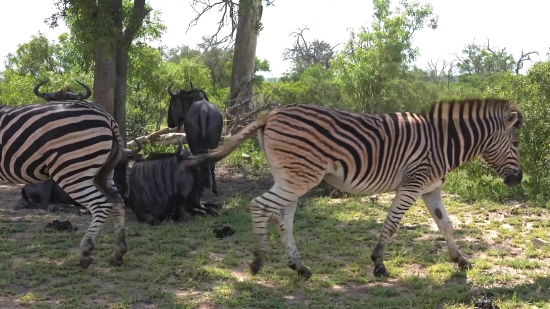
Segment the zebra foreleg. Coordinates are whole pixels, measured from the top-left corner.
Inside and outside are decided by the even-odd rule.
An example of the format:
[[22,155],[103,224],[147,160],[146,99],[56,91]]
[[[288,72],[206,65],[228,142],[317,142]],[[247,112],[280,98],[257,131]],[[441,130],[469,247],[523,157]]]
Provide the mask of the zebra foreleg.
[[288,267],[297,271],[300,276],[307,280],[311,277],[312,273],[309,267],[306,266],[301,260],[293,235],[293,222],[294,216],[297,206],[297,201],[294,201],[284,207],[280,214],[273,214],[273,219],[278,227],[280,233],[281,241],[287,253],[288,261]]
[[463,270],[471,268],[470,262],[463,255],[458,248],[454,235],[454,229],[444,206],[441,193],[441,187],[440,187],[428,193],[422,195],[423,200],[430,213],[437,225],[439,230],[445,238],[449,252],[450,257],[452,261],[457,263],[460,269]]
[[383,226],[383,231],[371,255],[371,259],[374,263],[375,268],[373,272],[374,276],[378,277],[382,276],[386,277],[390,276],[385,267],[383,260],[383,255],[387,245],[388,241],[394,234],[398,228],[401,219],[406,212],[416,201],[421,195],[421,190],[416,182],[414,185],[404,186],[397,190],[396,195],[390,207]]

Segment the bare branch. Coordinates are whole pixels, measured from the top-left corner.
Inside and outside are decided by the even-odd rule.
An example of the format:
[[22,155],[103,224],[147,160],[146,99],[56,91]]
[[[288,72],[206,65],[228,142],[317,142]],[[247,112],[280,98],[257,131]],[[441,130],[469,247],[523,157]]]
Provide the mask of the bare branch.
[[518,74],[520,69],[523,68],[523,63],[526,61],[533,61],[530,57],[530,55],[534,54],[538,55],[540,54],[536,51],[533,51],[526,53],[525,54],[523,50],[521,51],[521,55],[520,57],[516,63],[515,73]]
[[[218,23],[218,27],[216,32],[206,40],[207,46],[207,51],[210,47],[219,45],[225,43],[231,44],[233,40],[233,36],[236,30],[238,22],[238,13],[239,4],[231,0],[219,0],[213,3],[209,0],[193,0],[191,6],[197,15],[191,20],[185,33],[192,27],[196,25],[198,21],[202,16],[216,7],[219,7],[219,12],[222,12],[222,17]],[[223,28],[228,25],[232,26],[230,33],[218,40],[218,36]],[[199,10],[194,8],[199,5],[203,7]]]

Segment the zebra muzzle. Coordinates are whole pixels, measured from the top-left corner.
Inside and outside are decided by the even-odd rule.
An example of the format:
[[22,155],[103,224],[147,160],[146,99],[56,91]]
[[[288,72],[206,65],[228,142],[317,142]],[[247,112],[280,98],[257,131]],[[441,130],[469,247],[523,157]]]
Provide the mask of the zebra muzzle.
[[505,176],[504,179],[504,184],[508,186],[512,187],[516,186],[520,184],[522,180],[522,175],[523,177],[522,171],[518,171],[520,172],[511,173]]

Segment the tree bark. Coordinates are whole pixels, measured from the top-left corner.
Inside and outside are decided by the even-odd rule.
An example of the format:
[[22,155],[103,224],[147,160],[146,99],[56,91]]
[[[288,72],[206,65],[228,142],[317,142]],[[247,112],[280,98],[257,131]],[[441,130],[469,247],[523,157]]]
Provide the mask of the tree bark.
[[128,65],[128,54],[132,43],[145,18],[151,11],[145,8],[145,0],[134,0],[134,4],[128,25],[122,32],[122,17],[121,15],[119,31],[120,35],[120,44],[117,49],[116,58],[117,63],[116,68],[115,102],[115,107],[114,116],[119,126],[119,130],[124,142],[126,143],[126,95],[127,87]]
[[127,81],[128,69],[128,51],[123,51],[120,47],[117,50],[116,76],[115,95],[114,100],[115,104],[114,113],[114,117],[118,124],[119,128],[120,134],[125,144],[126,142],[126,108],[125,110],[126,102]]
[[230,93],[228,107],[234,106],[244,101],[250,100],[249,104],[245,104],[233,113],[242,113],[250,110],[253,92],[253,83],[255,60],[258,32],[257,28],[261,19],[262,5],[261,0],[241,0],[239,4],[238,19],[232,67]]
[[114,115],[115,109],[115,94],[116,72],[116,62],[115,53],[116,47],[113,40],[106,38],[99,38],[96,43],[96,48],[94,56],[95,65],[94,72],[93,95],[94,101],[100,105],[108,112],[112,115]]

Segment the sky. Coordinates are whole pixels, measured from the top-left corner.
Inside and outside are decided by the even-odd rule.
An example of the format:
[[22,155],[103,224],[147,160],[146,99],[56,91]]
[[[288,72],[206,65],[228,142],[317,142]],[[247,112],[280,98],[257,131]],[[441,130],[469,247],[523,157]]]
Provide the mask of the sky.
[[[419,47],[420,55],[415,63],[422,68],[427,68],[427,61],[440,59],[453,60],[453,53],[459,52],[465,45],[473,42],[482,43],[489,37],[491,46],[504,47],[516,57],[523,51],[538,51],[540,55],[531,57],[534,61],[545,60],[550,46],[550,40],[544,39],[547,28],[547,7],[544,0],[462,0],[458,1],[444,0],[419,0],[420,3],[431,3],[434,8],[434,13],[439,15],[438,29],[423,29],[414,35],[414,46]],[[289,69],[291,63],[283,60],[282,55],[285,49],[292,46],[293,40],[290,34],[299,28],[308,26],[310,30],[305,33],[307,40],[320,39],[332,44],[344,44],[349,37],[349,29],[357,29],[361,26],[369,25],[372,20],[372,1],[357,0],[275,0],[274,6],[264,7],[262,21],[264,27],[258,39],[256,57],[269,60],[271,72],[262,74],[266,77],[279,77]],[[20,0],[3,2],[0,12],[0,59],[4,59],[7,54],[15,51],[18,45],[29,41],[31,37],[41,30],[51,41],[69,29],[62,23],[57,29],[51,29],[42,21],[56,11],[53,0]],[[184,44],[194,47],[201,41],[201,36],[214,33],[221,14],[216,10],[204,16],[198,23],[186,32],[189,22],[197,15],[191,7],[191,0],[148,0],[153,9],[162,11],[161,19],[168,28],[159,43],[171,48]],[[12,12],[25,12],[24,16]],[[526,70],[532,63],[525,63]]]

